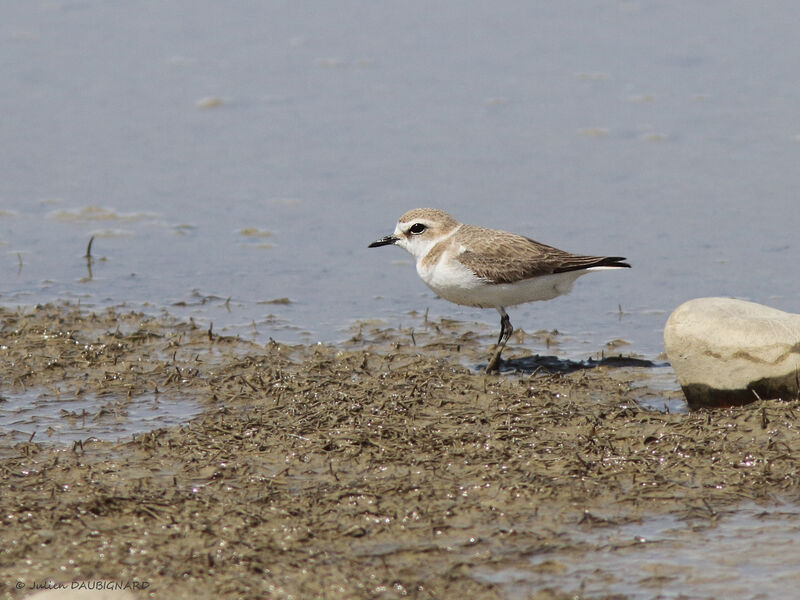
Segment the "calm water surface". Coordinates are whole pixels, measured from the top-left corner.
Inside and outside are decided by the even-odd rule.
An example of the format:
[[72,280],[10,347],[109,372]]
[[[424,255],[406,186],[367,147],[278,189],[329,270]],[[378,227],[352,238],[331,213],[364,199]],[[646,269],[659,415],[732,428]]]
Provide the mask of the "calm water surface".
[[[397,248],[366,250],[367,243],[393,229],[396,218],[412,206],[440,206],[467,222],[509,229],[574,252],[625,254],[635,267],[629,272],[600,273],[582,279],[568,298],[512,309],[512,323],[526,330],[557,329],[574,341],[558,350],[568,357],[592,356],[613,339],[629,342],[619,350],[654,358],[662,351],[662,326],[670,311],[686,299],[706,295],[737,296],[798,312],[800,141],[798,3],[730,1],[660,3],[632,2],[338,2],[84,1],[5,3],[0,9],[0,62],[4,88],[0,106],[0,302],[14,306],[67,298],[90,306],[166,307],[229,331],[257,330],[262,339],[335,342],[346,338],[355,320],[376,318],[400,325],[412,309],[498,327],[496,312],[459,307],[438,299],[418,280],[409,256]],[[95,260],[90,278],[83,255],[93,234]]]

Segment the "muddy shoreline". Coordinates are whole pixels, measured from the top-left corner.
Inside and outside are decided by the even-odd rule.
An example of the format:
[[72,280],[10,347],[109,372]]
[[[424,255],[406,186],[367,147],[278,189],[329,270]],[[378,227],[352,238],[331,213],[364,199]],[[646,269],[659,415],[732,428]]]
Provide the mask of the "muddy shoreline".
[[[47,306],[23,311],[0,309],[2,378],[0,396],[23,389],[57,390],[67,398],[94,393],[108,410],[124,411],[126,402],[142,394],[157,394],[163,403],[178,395],[190,395],[203,405],[203,414],[184,425],[159,429],[114,442],[83,440],[68,446],[51,444],[43,431],[30,440],[1,443],[0,577],[5,598],[24,598],[35,581],[108,580],[148,583],[132,593],[140,597],[333,598],[507,598],[514,595],[490,574],[509,568],[531,569],[530,556],[601,551],[572,541],[570,531],[600,529],[664,514],[707,525],[745,502],[766,506],[797,501],[800,488],[800,402],[766,401],[735,409],[674,414],[646,410],[638,404],[646,377],[634,360],[559,367],[510,349],[512,373],[487,376],[462,365],[479,363],[485,348],[470,334],[442,322],[425,331],[400,332],[364,325],[344,347],[259,345],[171,319],[109,310],[95,313],[72,306]],[[581,596],[579,583],[566,578],[558,585],[528,589],[526,598],[622,597],[626,596]],[[535,568],[559,571],[557,560]]]

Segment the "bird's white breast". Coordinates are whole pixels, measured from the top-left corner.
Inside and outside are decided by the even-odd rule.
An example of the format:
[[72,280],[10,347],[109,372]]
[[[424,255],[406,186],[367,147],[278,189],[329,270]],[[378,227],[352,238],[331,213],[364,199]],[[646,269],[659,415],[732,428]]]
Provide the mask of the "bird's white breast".
[[459,304],[477,306],[471,299],[474,292],[487,284],[486,280],[477,277],[474,272],[454,258],[462,249],[453,246],[442,253],[438,260],[432,263],[427,263],[422,259],[418,260],[416,264],[418,274],[421,278],[433,291],[446,300]]

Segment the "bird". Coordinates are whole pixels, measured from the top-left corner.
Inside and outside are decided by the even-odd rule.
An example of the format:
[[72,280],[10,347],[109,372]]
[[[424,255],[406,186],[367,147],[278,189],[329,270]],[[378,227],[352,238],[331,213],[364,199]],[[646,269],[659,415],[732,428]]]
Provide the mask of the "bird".
[[396,245],[408,251],[415,259],[417,273],[427,286],[440,297],[456,304],[482,308],[494,308],[501,314],[500,333],[496,347],[487,364],[486,374],[498,369],[502,352],[514,329],[505,308],[529,302],[549,300],[570,292],[576,279],[590,271],[630,268],[624,256],[594,256],[570,253],[514,233],[461,223],[445,211],[432,208],[417,208],[404,213],[397,222],[394,232],[369,243],[368,248]]

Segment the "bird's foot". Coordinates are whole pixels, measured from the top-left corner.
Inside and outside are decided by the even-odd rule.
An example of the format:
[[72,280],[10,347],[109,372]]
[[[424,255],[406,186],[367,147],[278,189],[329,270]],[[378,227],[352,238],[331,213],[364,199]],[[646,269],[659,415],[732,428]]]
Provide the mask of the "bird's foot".
[[503,344],[496,349],[488,363],[486,368],[485,373],[488,374],[494,371],[497,371],[500,363],[500,359],[502,351],[504,347]]

